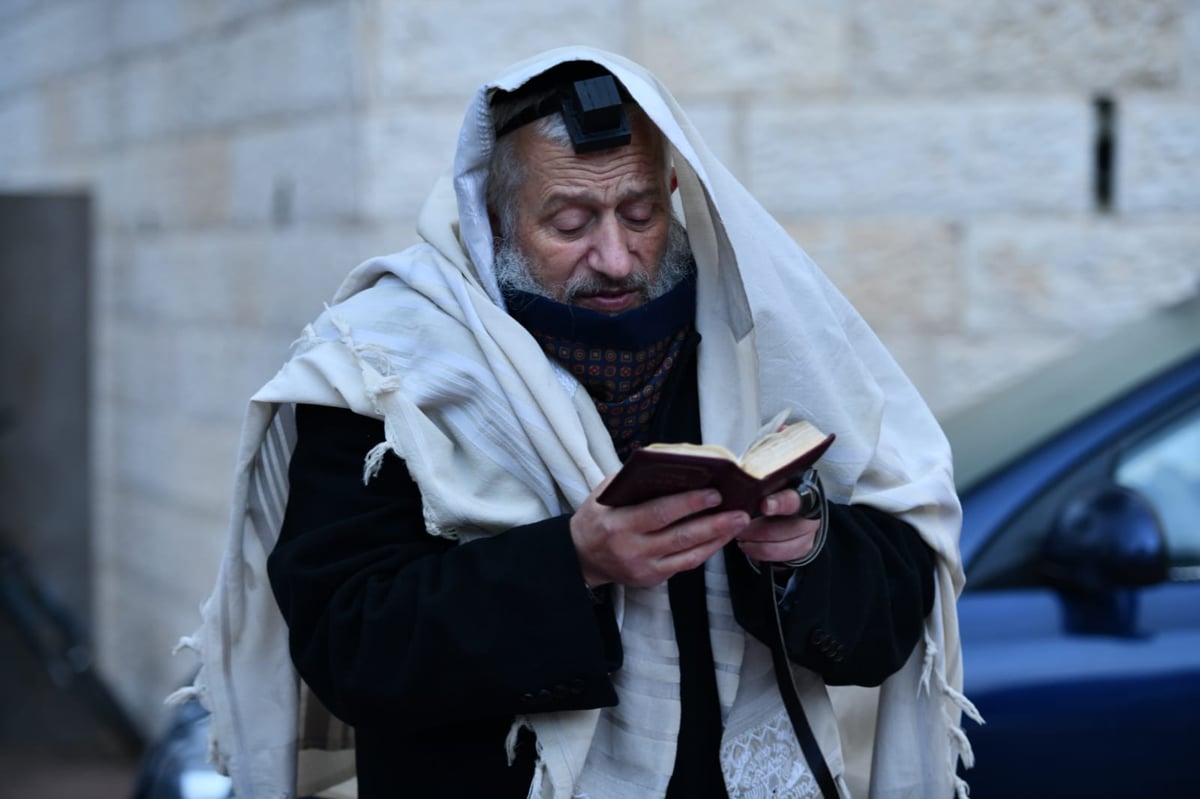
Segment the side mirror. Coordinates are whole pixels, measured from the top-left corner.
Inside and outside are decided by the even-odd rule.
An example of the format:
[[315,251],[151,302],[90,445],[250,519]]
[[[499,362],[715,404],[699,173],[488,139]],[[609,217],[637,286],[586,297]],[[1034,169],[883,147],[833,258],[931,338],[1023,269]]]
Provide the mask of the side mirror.
[[1168,563],[1165,535],[1156,511],[1142,495],[1132,489],[1112,483],[1106,483],[1089,490],[1068,502],[1062,509],[1043,544],[1039,561],[1039,571],[1054,586],[1076,594],[1093,595],[1115,589],[1150,585],[1166,580]]

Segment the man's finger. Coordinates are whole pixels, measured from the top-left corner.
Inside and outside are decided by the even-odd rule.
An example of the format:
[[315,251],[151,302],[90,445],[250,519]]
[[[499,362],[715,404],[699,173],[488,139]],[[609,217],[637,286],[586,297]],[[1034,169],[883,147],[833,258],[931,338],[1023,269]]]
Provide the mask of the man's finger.
[[748,515],[741,511],[729,511],[716,514],[703,515],[676,524],[655,534],[651,538],[654,543],[653,550],[658,556],[663,557],[686,552],[699,548],[720,547],[736,536],[751,522]]
[[772,494],[763,499],[760,507],[763,514],[770,516],[784,516],[797,514],[800,510],[802,505],[802,500],[798,491],[789,488]]
[[714,515],[678,526],[690,528],[686,531],[664,531],[661,538],[677,542],[686,542],[687,546],[670,548],[657,559],[658,568],[672,574],[698,567],[736,536],[749,522],[749,518],[744,512],[735,511]]
[[638,505],[625,508],[631,514],[628,520],[633,527],[648,532],[663,530],[690,516],[712,509],[720,504],[721,498],[719,493],[712,489],[703,489],[657,498]]
[[765,543],[786,541],[809,536],[813,536],[819,531],[820,521],[791,516],[793,517],[761,517],[748,526],[737,536],[742,543],[754,542]]

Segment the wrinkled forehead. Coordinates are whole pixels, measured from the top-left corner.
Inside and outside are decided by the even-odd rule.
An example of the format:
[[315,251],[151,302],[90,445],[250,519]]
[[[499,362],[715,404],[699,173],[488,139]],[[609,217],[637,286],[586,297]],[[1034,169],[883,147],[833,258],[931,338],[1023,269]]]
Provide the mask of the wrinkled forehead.
[[666,175],[663,139],[649,118],[630,107],[630,139],[627,143],[580,153],[560,136],[548,135],[536,126],[528,126],[510,133],[511,150],[517,162],[522,183],[538,178],[555,183],[554,176],[577,182],[604,181],[619,175],[622,183],[648,188],[661,186]]

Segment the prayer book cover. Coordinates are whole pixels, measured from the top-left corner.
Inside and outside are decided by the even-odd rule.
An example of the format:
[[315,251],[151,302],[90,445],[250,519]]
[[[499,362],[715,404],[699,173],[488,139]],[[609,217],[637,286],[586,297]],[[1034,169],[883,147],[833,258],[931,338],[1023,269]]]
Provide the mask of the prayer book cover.
[[712,487],[721,492],[722,502],[714,511],[742,509],[753,517],[759,515],[762,499],[794,482],[823,455],[835,439],[834,434],[826,434],[808,422],[800,421],[761,436],[754,441],[740,457],[720,445],[654,443],[634,451],[597,500],[603,504],[617,507],[641,503],[659,497],[686,491]]

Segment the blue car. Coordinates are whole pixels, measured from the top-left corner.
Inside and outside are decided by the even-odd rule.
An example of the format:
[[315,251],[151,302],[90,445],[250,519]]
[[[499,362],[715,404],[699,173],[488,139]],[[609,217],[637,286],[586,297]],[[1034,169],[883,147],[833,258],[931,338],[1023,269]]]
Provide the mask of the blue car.
[[987,723],[966,725],[976,756],[976,767],[963,772],[974,799],[1012,799],[1016,797],[1194,797],[1200,741],[1200,297],[1123,330],[980,405],[942,421],[955,453],[957,478],[964,509],[962,548],[968,583],[958,606],[967,692]]

